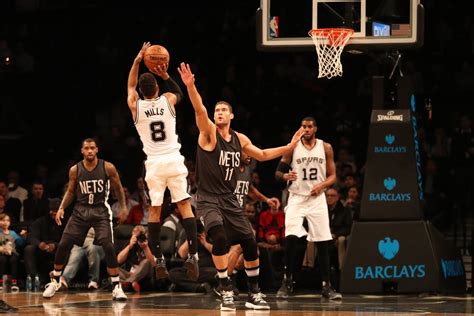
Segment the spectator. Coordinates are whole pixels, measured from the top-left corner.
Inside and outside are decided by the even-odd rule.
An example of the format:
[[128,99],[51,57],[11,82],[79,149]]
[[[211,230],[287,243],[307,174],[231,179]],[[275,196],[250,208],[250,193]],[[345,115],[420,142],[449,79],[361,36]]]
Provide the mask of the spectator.
[[148,200],[143,194],[139,196],[138,204],[133,206],[129,211],[128,215],[125,221],[126,224],[137,225],[147,225],[148,221],[148,214],[150,205]]
[[119,270],[120,280],[125,290],[131,282],[133,288],[136,292],[140,292],[141,287],[140,282],[146,278],[152,278],[153,266],[155,263],[155,259],[148,245],[148,240],[145,227],[141,225],[136,225],[132,231],[132,235],[128,244],[120,252],[117,257],[117,260],[120,266]]
[[49,208],[49,201],[45,195],[44,185],[40,182],[34,181],[31,187],[31,193],[29,197],[25,200],[24,205],[24,221],[28,224],[41,217],[48,214],[50,209]]
[[261,213],[259,217],[259,221],[257,238],[259,241],[259,246],[261,247],[274,249],[275,248],[281,248],[281,243],[284,238],[285,219],[285,215],[283,211],[277,208],[269,208]]
[[[19,254],[17,250],[19,246],[20,247],[24,246],[25,242],[24,237],[23,237],[12,230],[10,230],[10,219],[9,215],[2,213],[4,214],[0,214],[0,274],[2,277],[5,273],[8,266],[12,277],[11,286],[12,290],[19,290],[17,283],[18,272]],[[24,235],[24,231],[20,234]]]
[[[127,208],[127,217],[133,207],[139,204],[138,200],[135,200],[131,198],[131,196],[130,192],[127,187],[123,186],[123,190],[125,195],[125,199]],[[111,208],[113,213],[113,217],[114,219],[118,219],[120,211],[121,211],[120,206],[120,204],[117,200],[116,202],[112,204]]]
[[45,283],[49,281],[49,273],[53,268],[53,262],[56,250],[62,234],[64,226],[58,226],[55,221],[55,217],[61,201],[60,199],[51,199],[49,203],[49,213],[33,221],[30,227],[27,244],[24,250],[24,256],[26,273],[31,276],[38,275],[42,283]]
[[337,249],[338,259],[338,265],[341,270],[343,266],[343,261],[345,256],[346,246],[347,239],[350,233],[352,226],[352,215],[349,209],[344,207],[340,200],[340,196],[337,190],[333,188],[329,188],[326,192],[326,198],[329,212],[330,224],[331,233]]
[[85,240],[83,246],[74,245],[72,249],[67,263],[60,279],[63,286],[67,289],[76,275],[81,266],[84,256],[87,260],[88,264],[88,278],[89,282],[86,289],[95,290],[99,288],[100,270],[100,264],[105,255],[102,247],[94,244],[95,234],[94,228],[92,226],[88,232]]
[[19,219],[20,222],[23,222],[23,218],[24,202],[28,197],[28,191],[20,185],[20,176],[18,172],[13,170],[9,172],[8,171],[7,177],[9,196],[12,197],[19,199],[22,204]]
[[351,211],[352,217],[353,220],[357,220],[359,219],[360,211],[360,194],[359,187],[356,185],[352,185],[348,189],[346,198],[342,201],[343,205]]
[[[172,283],[171,290],[178,290],[190,292],[199,292],[208,294],[211,293],[212,286],[217,285],[215,276],[217,271],[212,260],[212,244],[207,240],[207,236],[204,230],[204,228],[200,220],[197,220],[198,243],[197,247],[199,259],[198,263],[199,265],[199,277],[196,281],[192,281],[187,275],[187,269],[184,267],[176,267],[169,270],[169,278]],[[180,258],[184,259],[188,258],[189,248],[186,238],[182,236],[179,242],[178,254]]]
[[0,196],[1,194],[4,198],[5,202],[4,210],[10,217],[11,223],[14,228],[19,222],[19,220],[22,204],[20,200],[16,198],[10,196],[6,181],[2,180],[0,180]]

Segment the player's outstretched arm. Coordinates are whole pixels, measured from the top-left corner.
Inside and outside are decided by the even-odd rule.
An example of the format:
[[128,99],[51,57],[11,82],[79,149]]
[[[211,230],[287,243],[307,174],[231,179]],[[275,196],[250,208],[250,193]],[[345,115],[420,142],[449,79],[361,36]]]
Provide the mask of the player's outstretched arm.
[[300,127],[293,136],[293,137],[290,143],[284,146],[276,147],[273,148],[261,149],[254,145],[247,136],[241,133],[237,133],[242,146],[242,150],[248,155],[260,161],[265,161],[274,159],[284,155],[293,151],[299,140],[300,140],[303,133],[304,132],[302,127]]
[[144,53],[147,48],[151,46],[150,42],[144,42],[141,49],[135,58],[132,64],[129,74],[128,78],[127,91],[127,102],[130,109],[135,116],[136,103],[139,97],[135,87],[137,87],[139,70],[140,62],[142,61]]
[[[207,110],[202,101],[202,99],[195,85],[195,77],[191,70],[189,64],[181,63],[178,71],[184,84],[186,85],[189,96],[195,112],[196,122],[198,128],[200,132],[199,142],[202,148],[201,140],[210,143],[210,138],[214,136],[216,131],[216,127],[214,123],[209,119],[208,115]],[[202,135],[204,139],[200,139]]]

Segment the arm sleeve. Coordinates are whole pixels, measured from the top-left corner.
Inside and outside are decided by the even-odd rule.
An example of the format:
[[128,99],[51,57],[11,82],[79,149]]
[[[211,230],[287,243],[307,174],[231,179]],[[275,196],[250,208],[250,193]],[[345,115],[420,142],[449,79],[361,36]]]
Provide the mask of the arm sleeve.
[[177,98],[177,103],[178,103],[182,100],[183,96],[183,92],[180,87],[174,80],[170,75],[169,79],[165,80],[163,80],[162,87],[162,92],[169,92],[175,94]]

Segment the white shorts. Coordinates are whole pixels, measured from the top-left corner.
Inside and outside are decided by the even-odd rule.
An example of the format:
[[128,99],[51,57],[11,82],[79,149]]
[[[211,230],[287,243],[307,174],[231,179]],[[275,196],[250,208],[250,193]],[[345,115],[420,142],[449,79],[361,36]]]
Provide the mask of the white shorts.
[[164,193],[167,186],[171,194],[171,201],[174,203],[191,197],[187,192],[187,180],[188,170],[184,163],[184,157],[180,154],[174,154],[156,158],[145,160],[145,167],[146,173],[145,178],[149,191],[152,206],[162,206]]
[[[294,194],[290,192],[287,205],[285,208],[285,236],[293,235],[300,237],[307,236],[307,241],[314,241],[312,242],[332,240],[332,235],[330,229],[328,209],[324,193],[317,196],[305,196]],[[303,223],[305,216],[308,222],[308,233],[303,226]]]

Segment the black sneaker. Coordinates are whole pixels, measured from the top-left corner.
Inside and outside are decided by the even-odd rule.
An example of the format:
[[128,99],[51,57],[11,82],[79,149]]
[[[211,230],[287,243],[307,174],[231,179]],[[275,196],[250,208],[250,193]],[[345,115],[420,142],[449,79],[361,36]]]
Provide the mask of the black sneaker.
[[330,285],[324,285],[322,289],[322,297],[331,300],[340,300],[342,299],[342,295],[334,290]]
[[192,281],[197,281],[199,277],[199,270],[197,254],[193,255],[189,255],[187,259],[184,264],[184,265],[187,270],[187,274],[188,278]]
[[282,282],[282,284],[276,294],[276,298],[281,298],[285,299],[288,298],[289,295],[293,293],[293,282],[291,277],[289,278],[288,278],[285,276]]
[[236,309],[236,307],[234,301],[234,297],[233,292],[231,289],[230,291],[222,290],[223,291],[219,291],[221,295],[221,303],[220,310],[223,311],[235,311]]
[[0,301],[0,313],[13,313],[18,311],[18,308],[12,306],[6,303],[5,301],[1,300]]
[[160,280],[163,279],[167,279],[168,277],[168,271],[166,266],[166,262],[164,257],[159,257],[161,258],[156,258],[156,262],[157,264],[155,267],[155,273],[156,279]]
[[268,304],[264,299],[265,295],[263,294],[260,291],[256,293],[249,293],[248,296],[245,306],[247,308],[259,310],[268,310],[271,308]]

